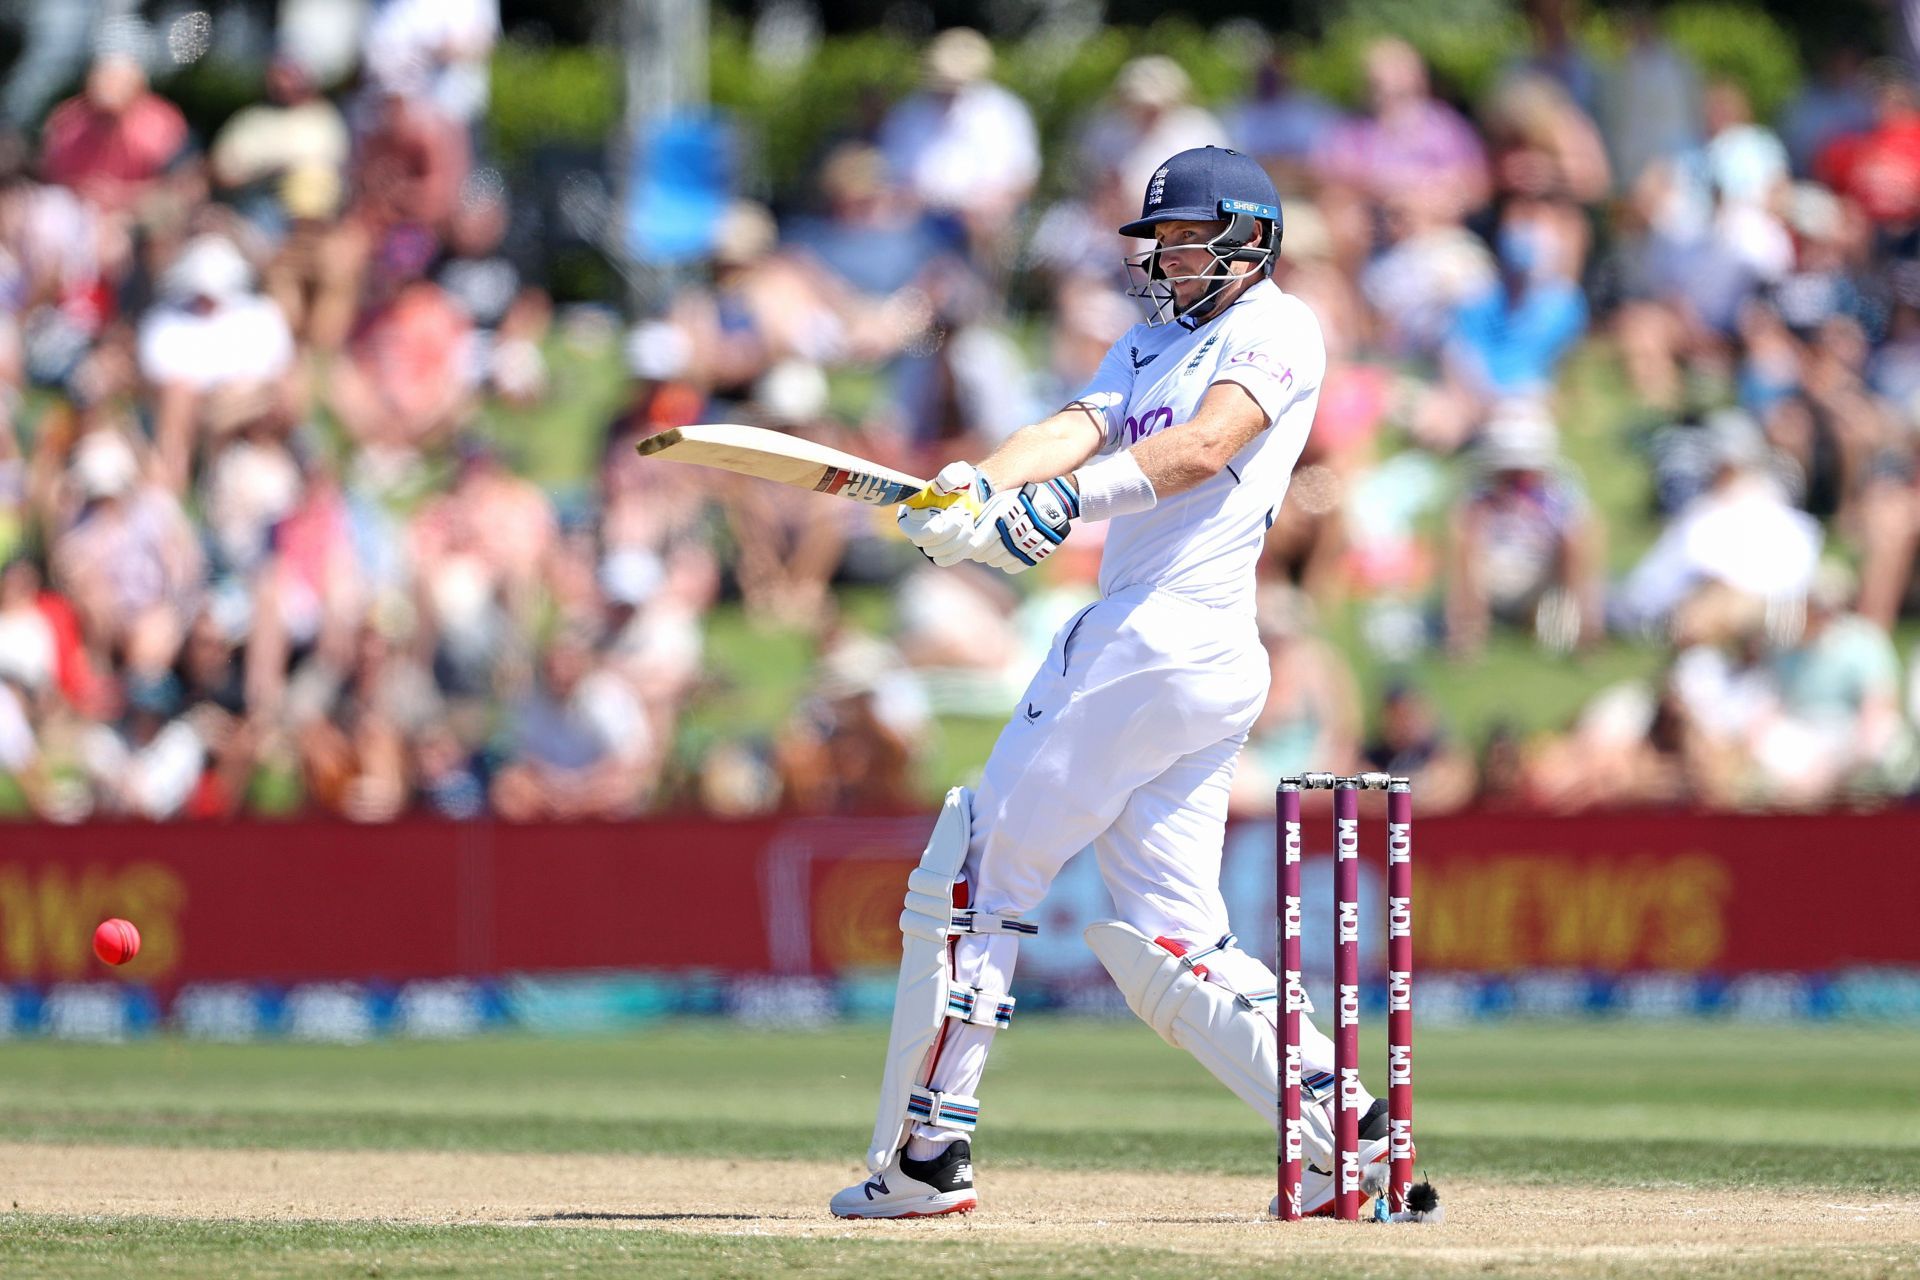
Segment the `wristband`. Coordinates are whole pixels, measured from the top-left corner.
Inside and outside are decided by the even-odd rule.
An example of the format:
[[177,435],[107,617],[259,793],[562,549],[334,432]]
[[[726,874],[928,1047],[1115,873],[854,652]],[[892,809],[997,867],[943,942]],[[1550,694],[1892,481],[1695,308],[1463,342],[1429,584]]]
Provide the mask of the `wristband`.
[[1081,519],[1102,520],[1149,510],[1157,503],[1157,495],[1129,448],[1079,468],[1073,475],[1079,491]]

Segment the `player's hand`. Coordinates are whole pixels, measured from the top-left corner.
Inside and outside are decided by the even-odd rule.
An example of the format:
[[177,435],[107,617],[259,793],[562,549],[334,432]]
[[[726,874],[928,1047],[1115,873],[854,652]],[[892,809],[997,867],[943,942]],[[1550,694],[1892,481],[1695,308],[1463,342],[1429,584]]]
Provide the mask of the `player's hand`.
[[896,521],[906,536],[936,564],[945,567],[967,558],[966,549],[974,534],[976,523],[995,492],[986,478],[969,463],[962,461],[948,464],[930,483],[925,493],[932,498],[954,498],[950,503],[938,506],[900,506]]
[[1072,519],[1079,515],[1079,494],[1070,475],[1046,481],[1028,483],[1017,490],[994,495],[982,517],[982,523],[991,522],[1002,556],[987,561],[1013,574],[1037,565],[1062,544],[1070,532]]
[[1064,541],[1079,510],[1078,495],[1070,479],[1063,479],[1027,484],[1016,490],[991,491],[983,508],[957,540],[933,557],[942,566],[963,559],[975,560],[1013,575],[1034,567]]

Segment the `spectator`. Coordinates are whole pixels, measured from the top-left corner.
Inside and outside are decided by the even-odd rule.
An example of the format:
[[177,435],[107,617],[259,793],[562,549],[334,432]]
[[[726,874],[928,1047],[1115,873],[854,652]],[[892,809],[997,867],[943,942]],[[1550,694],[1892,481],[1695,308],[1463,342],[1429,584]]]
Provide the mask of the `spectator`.
[[324,351],[336,350],[351,324],[369,245],[358,222],[337,218],[348,192],[351,139],[342,113],[319,92],[310,72],[297,54],[282,50],[268,65],[265,84],[269,102],[242,109],[217,134],[210,154],[214,184],[235,194],[253,226],[275,247],[263,273],[266,290],[279,304],[294,332]]
[[913,807],[915,794],[912,774],[916,746],[927,730],[926,696],[891,646],[873,637],[845,631],[829,638],[824,648],[820,676],[810,696],[795,711],[776,743],[776,763],[782,782],[785,807],[804,812],[899,812]]
[[[839,512],[816,501],[811,494],[784,487],[766,493],[768,487],[728,476],[719,483],[718,492],[738,549],[736,573],[744,607],[755,622],[812,630],[822,625],[829,613],[828,590],[847,546],[847,525]],[[806,438],[820,438],[825,431],[826,379],[815,366],[796,364],[777,366],[763,380],[760,402],[767,407],[763,417],[767,423]]]
[[1871,87],[1863,73],[1861,49],[1843,40],[1816,55],[1812,72],[1782,109],[1777,125],[1790,156],[1793,175],[1802,178],[1811,177],[1820,154],[1837,139],[1871,131],[1877,118]]
[[[1825,519],[1835,511],[1841,481],[1839,451],[1824,413],[1804,395],[1795,390],[1770,402],[1764,422],[1765,470],[1791,505]],[[1751,432],[1753,418],[1739,409],[1727,409],[1701,416],[1692,415],[1655,431],[1651,438],[1656,508],[1664,515],[1676,514],[1711,487],[1722,465],[1723,431]]]
[[119,725],[96,724],[85,730],[82,746],[84,764],[101,809],[108,814],[160,820],[182,815],[200,784],[210,747],[220,744],[233,727],[229,717],[207,703],[183,713],[171,675],[131,680],[126,687],[126,712]]
[[1500,274],[1498,282],[1464,303],[1455,314],[1442,352],[1444,382],[1422,407],[1414,430],[1429,447],[1448,451],[1460,446],[1495,403],[1509,399],[1550,397],[1562,361],[1586,329],[1588,314],[1585,298],[1569,273],[1574,247],[1564,240],[1562,220],[1516,205],[1501,222],[1498,247]]
[[[1035,400],[1025,354],[1015,335],[1003,322],[996,301],[979,278],[948,274],[932,298],[929,332],[894,364],[889,398],[903,442],[917,453],[910,469],[933,472],[952,454],[985,453],[1022,426],[1045,415],[1047,409]],[[882,429],[896,425],[888,419]]]
[[1904,284],[1898,284],[1884,342],[1874,351],[1869,368],[1869,380],[1872,388],[1899,416],[1906,432],[1920,427],[1920,310]]
[[190,626],[173,674],[187,705],[211,704],[230,716],[241,718],[247,716],[245,669],[232,624],[222,621],[210,607],[198,613]]
[[[1842,528],[1856,525],[1858,499],[1876,468],[1884,472],[1898,469],[1907,446],[1894,409],[1871,391],[1866,381],[1870,346],[1859,325],[1846,316],[1834,316],[1825,321],[1807,347],[1804,380],[1806,399],[1827,431],[1818,443],[1830,449],[1832,501],[1819,514],[1831,516]],[[1810,470],[1816,459],[1804,452],[1795,459]]]
[[334,654],[348,646],[371,597],[356,539],[351,503],[339,484],[329,459],[313,451],[300,456],[301,486],[298,502],[272,529],[270,551],[252,574],[247,658],[248,704],[269,721],[282,715],[285,679],[296,658],[319,649]]
[[1841,201],[1830,192],[1812,183],[1801,183],[1785,192],[1786,222],[1795,239],[1795,258],[1791,268],[1768,293],[1782,321],[1800,338],[1810,337],[1832,318],[1843,317],[1855,322],[1875,345],[1884,340],[1890,317],[1886,286],[1872,261],[1871,236],[1856,206]]
[[[897,307],[875,304],[828,273],[807,243],[829,244],[838,238],[813,220],[801,219],[794,226],[795,243],[782,250],[776,221],[765,205],[738,199],[729,206],[716,233],[711,284],[683,290],[675,298],[665,321],[637,326],[629,347],[630,369],[637,378],[670,382],[681,389],[675,395],[705,392],[721,405],[751,401],[758,383],[777,365],[799,362],[814,365],[885,358],[916,333],[886,332],[876,320],[923,322],[924,299],[916,300],[911,272],[902,277],[902,296]],[[836,173],[831,180],[855,185],[867,176],[863,171],[848,175]],[[935,253],[945,252],[928,239],[920,243]],[[917,237],[926,224],[916,222],[912,234]]]
[[1502,204],[1517,200],[1595,206],[1610,192],[1610,174],[1603,142],[1596,127],[1554,79],[1538,74],[1523,74],[1507,80],[1496,92],[1485,110],[1495,196]]
[[1716,424],[1713,442],[1713,476],[1708,488],[1681,510],[1627,577],[1617,597],[1617,623],[1632,630],[1665,623],[1682,600],[1707,583],[1717,583],[1765,601],[1792,606],[1805,596],[1824,539],[1817,521],[1787,504],[1784,491],[1768,466],[1768,450],[1756,426],[1743,416],[1729,415]]
[[984,37],[967,27],[943,31],[928,46],[922,62],[922,88],[890,111],[880,130],[879,144],[895,181],[926,209],[959,218],[978,261],[993,271],[1011,260],[1007,237],[1039,174],[1038,138],[1029,111],[1021,99],[992,81],[993,49]]
[[387,238],[396,231],[436,236],[445,231],[472,160],[468,136],[456,125],[413,98],[392,89],[379,98],[371,127],[356,140],[352,177],[354,195],[350,214],[360,223],[377,254],[387,248]]
[[1889,457],[1887,466],[1868,478],[1860,499],[1860,540],[1865,552],[1860,568],[1861,581],[1857,609],[1861,616],[1889,631],[1911,608],[1920,540],[1920,472],[1910,448],[1906,454]]
[[1388,245],[1367,265],[1359,280],[1365,299],[1381,322],[1381,342],[1390,353],[1425,360],[1436,358],[1459,310],[1468,302],[1489,295],[1498,280],[1496,260],[1481,239],[1444,215],[1444,205],[1419,192],[1409,192],[1389,200],[1384,208]]
[[447,442],[466,417],[476,386],[470,355],[472,327],[467,316],[436,283],[418,277],[425,264],[390,240],[394,253],[376,265],[379,292],[348,342],[341,359],[331,366],[330,405],[350,438],[362,451],[369,478],[379,487],[399,487],[416,467],[420,452]]
[[1476,789],[1475,767],[1471,752],[1446,733],[1425,694],[1410,684],[1395,682],[1385,690],[1380,710],[1378,728],[1361,749],[1360,756],[1365,768],[1411,778],[1416,792],[1421,798],[1422,812],[1436,815],[1454,811],[1470,801]]
[[1699,144],[1701,91],[1698,72],[1691,60],[1662,35],[1651,8],[1636,4],[1625,13],[1627,47],[1605,87],[1600,122],[1610,149],[1614,179],[1619,189],[1633,190],[1650,164],[1682,153]]
[[501,31],[498,0],[378,0],[364,30],[363,56],[366,75],[377,91],[419,100],[438,114],[465,129],[479,125],[488,104],[490,56]]
[[1771,210],[1746,200],[1719,200],[1706,180],[1706,153],[1696,150],[1673,162],[1649,165],[1626,207],[1625,233],[1613,264],[1625,297],[1615,313],[1615,325],[1631,381],[1639,398],[1670,413],[1680,411],[1684,374],[1717,369],[1732,361],[1731,347],[1749,301],[1785,276],[1792,264],[1793,241]]
[[1097,173],[1113,173],[1119,189],[1137,203],[1157,167],[1169,156],[1194,147],[1227,144],[1228,136],[1220,122],[1209,112],[1192,102],[1192,81],[1177,62],[1161,54],[1149,54],[1132,59],[1120,69],[1111,91],[1111,104],[1095,117],[1080,146],[1088,168]]
[[445,710],[429,671],[370,618],[349,635],[327,634],[295,672],[288,691],[289,719],[295,726],[309,799],[325,812],[364,822],[387,821],[398,815],[409,796],[408,738],[444,721]]
[[1317,163],[1325,179],[1350,186],[1378,205],[1413,192],[1424,192],[1440,203],[1443,217],[1457,222],[1483,206],[1491,193],[1485,151],[1473,128],[1452,108],[1431,95],[1424,61],[1412,46],[1394,37],[1375,41],[1367,50],[1365,61],[1370,111],[1366,117],[1344,124],[1324,139]]
[[1814,158],[1814,177],[1837,193],[1856,202],[1887,238],[1906,236],[1920,219],[1920,110],[1912,83],[1903,75],[1884,75],[1874,91],[1875,123],[1869,130],[1836,138]]
[[1734,807],[1752,803],[1755,782],[1750,749],[1756,731],[1779,701],[1777,677],[1767,658],[1768,609],[1764,600],[1723,584],[1709,583],[1692,593],[1675,612],[1672,625],[1673,655],[1664,677],[1667,699],[1683,732],[1694,795],[1713,807]]
[[1521,733],[1511,720],[1499,719],[1489,727],[1482,749],[1479,767],[1480,784],[1475,800],[1475,808],[1482,812],[1506,812],[1530,809],[1533,804],[1527,793],[1527,759]]
[[407,542],[423,613],[435,645],[436,673],[449,692],[462,697],[484,697],[492,688],[497,666],[512,653],[518,636],[535,625],[542,573],[551,559],[556,531],[552,508],[542,491],[507,471],[492,448],[474,438],[463,442],[458,481],[450,492],[427,501],[409,524]]
[[1229,110],[1224,120],[1226,132],[1234,147],[1254,157],[1269,171],[1283,197],[1311,187],[1313,156],[1323,140],[1343,123],[1345,114],[1326,100],[1296,84],[1293,74],[1294,52],[1276,41],[1256,70],[1253,96]]
[[1552,649],[1563,651],[1580,642],[1598,639],[1603,628],[1600,531],[1585,493],[1566,472],[1558,456],[1555,427],[1537,404],[1513,401],[1501,407],[1483,433],[1477,449],[1481,477],[1452,514],[1446,612],[1449,645],[1455,656],[1476,656],[1483,650],[1490,619],[1527,627]]
[[185,492],[210,403],[222,395],[264,398],[263,412],[292,409],[294,390],[290,377],[295,349],[283,314],[273,302],[252,290],[252,270],[237,248],[224,236],[206,235],[190,241],[162,278],[162,300],[142,321],[139,334],[139,371],[155,392],[155,447],[160,477],[177,493]]
[[106,51],[95,57],[81,94],[58,105],[48,117],[41,131],[41,172],[47,181],[71,188],[104,212],[128,215],[165,169],[178,158],[189,140],[185,121],[177,107],[149,89],[144,69],[130,52]]
[[639,702],[625,682],[603,663],[586,634],[565,630],[550,642],[540,660],[538,676],[511,705],[506,740],[506,760],[494,778],[490,794],[496,811],[507,820],[615,818],[631,815],[642,805],[655,772],[658,751]]
[[[1051,288],[1057,315],[1089,293],[1118,294],[1124,287],[1126,279],[1121,263],[1133,242],[1117,236],[1114,228],[1136,215],[1141,192],[1123,188],[1123,177],[1117,169],[1101,167],[1089,156],[1081,155],[1077,176],[1061,199],[1045,209],[1038,220],[1024,252],[1039,276],[1037,282]],[[1135,308],[1122,297],[1131,325]]]
[[953,244],[932,221],[898,198],[887,180],[884,159],[875,148],[849,143],[828,155],[818,179],[825,213],[794,220],[788,240],[793,249],[812,270],[811,288],[829,313],[828,345],[814,345],[815,354],[832,359],[868,362],[888,359],[919,338],[932,322],[932,297],[941,287],[937,278],[961,270],[952,260]]
[[0,675],[18,694],[31,701],[56,686],[59,637],[40,604],[41,577],[35,565],[26,558],[15,558],[0,569]]
[[1703,104],[1707,135],[1704,166],[1708,185],[1724,202],[1769,208],[1775,203],[1780,188],[1791,179],[1787,150],[1772,130],[1754,121],[1745,91],[1732,81],[1717,81],[1710,85]]
[[[946,572],[924,564],[905,573],[897,586],[897,629],[895,638],[904,660],[920,675],[937,710],[963,713],[974,707],[1011,705],[1031,672],[1022,665],[1028,651],[1014,618],[1018,596],[1006,583],[974,568]],[[1065,557],[1069,549],[1063,546],[1058,554]]]
[[[108,425],[88,431],[74,447],[69,475],[72,496],[53,540],[51,558],[56,582],[74,604],[85,636],[100,656],[117,659],[135,674],[155,680],[172,665],[202,584],[203,560],[188,518],[167,488],[142,477],[140,460],[125,436]],[[167,709],[154,704],[146,709],[157,714]]]
[[44,766],[31,713],[32,703],[24,690],[8,677],[0,674],[0,812],[9,817],[47,817],[45,799],[46,783]]
[[507,402],[523,407],[537,403],[546,386],[547,371],[540,345],[547,332],[552,306],[546,292],[526,279],[521,267],[505,248],[511,213],[506,190],[498,170],[480,169],[469,175],[449,224],[447,252],[433,270],[432,278],[471,322],[466,377],[472,384],[491,390]]
[[[44,386],[66,386],[97,399],[107,394],[102,373],[119,346],[111,341],[115,281],[129,267],[130,247],[120,218],[103,212],[67,186],[35,183],[25,172],[25,145],[16,137],[0,137],[0,281],[0,389],[17,392],[29,381]],[[11,427],[16,405],[0,399],[0,419]]]
[[484,816],[487,809],[487,786],[478,756],[450,726],[434,723],[425,727],[411,742],[410,768],[416,802],[433,816],[459,821],[470,821]]
[[607,604],[608,661],[638,696],[656,741],[673,740],[687,705],[704,678],[705,639],[702,624],[718,598],[721,574],[712,555],[702,548],[686,543],[669,551],[656,579],[649,575],[627,575],[634,561],[607,559],[599,570]]
[[1905,794],[1920,775],[1913,732],[1901,714],[1899,661],[1888,632],[1879,625],[1848,611],[1853,581],[1843,565],[1822,564],[1807,595],[1804,626],[1798,640],[1773,654],[1770,665],[1779,701],[1754,729],[1752,751],[1768,800],[1794,807],[1821,806],[1850,794]]
[[352,141],[340,111],[320,93],[308,69],[294,52],[282,50],[268,63],[264,83],[268,102],[243,108],[228,120],[215,137],[210,155],[214,185],[237,197],[257,228],[277,241],[294,218],[332,217],[342,201]]
[[1503,72],[1503,82],[1527,75],[1545,76],[1555,82],[1581,114],[1591,121],[1599,118],[1603,93],[1602,72],[1576,32],[1580,15],[1577,0],[1529,0],[1524,7],[1528,30],[1528,50],[1509,62]]
[[556,519],[546,493],[508,469],[498,447],[474,435],[459,441],[457,474],[450,492],[428,503],[416,516],[413,527],[415,556],[417,564],[431,564],[464,550],[479,557],[502,582],[517,611],[529,610],[542,568],[550,556],[556,534]]
[[1520,791],[1527,807],[1561,815],[1589,809],[1683,804],[1694,794],[1691,734],[1670,693],[1657,692],[1642,681],[1625,681],[1603,689],[1584,706],[1568,731],[1535,744],[1520,763]]
[[206,421],[213,440],[209,447],[211,460],[203,471],[199,506],[207,528],[208,548],[216,571],[248,578],[270,553],[274,528],[294,510],[301,496],[302,481],[298,461],[288,447],[270,396],[257,388],[223,394],[211,403]]

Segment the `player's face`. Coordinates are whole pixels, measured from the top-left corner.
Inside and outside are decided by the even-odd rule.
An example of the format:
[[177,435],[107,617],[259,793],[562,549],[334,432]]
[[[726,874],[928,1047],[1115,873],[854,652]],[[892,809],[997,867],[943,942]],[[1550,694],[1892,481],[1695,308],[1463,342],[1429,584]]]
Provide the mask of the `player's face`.
[[[1166,276],[1174,278],[1199,275],[1208,272],[1213,257],[1204,246],[1224,228],[1224,222],[1175,221],[1161,224],[1155,228],[1157,241],[1161,247],[1160,262]],[[1205,281],[1178,281],[1175,287],[1183,302],[1204,292],[1208,285]]]
[[1224,220],[1206,221],[1177,221],[1160,224],[1156,229],[1156,238],[1161,247],[1160,260],[1164,272],[1171,280],[1178,304],[1182,307],[1191,305],[1219,283],[1217,279],[1180,279],[1204,276],[1217,270],[1207,244],[1227,228]]

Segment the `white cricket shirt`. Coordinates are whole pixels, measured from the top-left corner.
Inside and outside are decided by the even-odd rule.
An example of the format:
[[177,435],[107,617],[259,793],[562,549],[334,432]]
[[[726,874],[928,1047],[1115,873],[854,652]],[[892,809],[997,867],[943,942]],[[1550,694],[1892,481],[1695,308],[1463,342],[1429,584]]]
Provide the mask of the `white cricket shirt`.
[[1184,493],[1161,498],[1151,510],[1113,518],[1103,552],[1100,587],[1104,597],[1133,586],[1147,586],[1211,607],[1251,616],[1254,611],[1254,567],[1311,426],[1327,361],[1319,322],[1306,304],[1268,280],[1253,286],[1219,315],[1191,330],[1179,323],[1134,326],[1110,349],[1093,379],[1076,401],[1105,415],[1107,436],[1099,452],[1107,455],[1190,420],[1211,385],[1231,381],[1246,389],[1268,417],[1268,429],[1243,448],[1219,474]]

